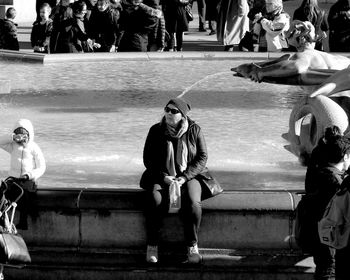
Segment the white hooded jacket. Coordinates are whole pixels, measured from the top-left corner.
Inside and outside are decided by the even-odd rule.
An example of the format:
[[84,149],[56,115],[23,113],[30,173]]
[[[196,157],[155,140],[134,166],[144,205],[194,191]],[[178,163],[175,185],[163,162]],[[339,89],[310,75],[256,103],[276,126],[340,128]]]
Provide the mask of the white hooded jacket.
[[27,130],[29,134],[29,140],[25,145],[21,145],[13,141],[13,134],[8,135],[0,137],[0,147],[6,151],[11,154],[11,161],[10,165],[9,176],[19,178],[24,175],[28,175],[29,179],[36,181],[43,175],[46,169],[46,165],[44,157],[42,152],[40,148],[34,141],[34,131],[32,123],[26,119],[21,119],[16,122],[13,130],[19,127],[21,127]]

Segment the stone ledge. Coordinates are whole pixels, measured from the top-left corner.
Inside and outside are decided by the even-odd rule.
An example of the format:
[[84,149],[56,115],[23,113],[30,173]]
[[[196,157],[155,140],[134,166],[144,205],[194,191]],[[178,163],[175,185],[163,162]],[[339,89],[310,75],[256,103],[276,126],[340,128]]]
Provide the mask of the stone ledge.
[[299,198],[298,194],[284,191],[229,191],[207,200],[203,204],[203,215],[199,239],[200,252],[204,255],[201,264],[194,266],[182,264],[186,250],[183,233],[183,226],[178,214],[171,214],[165,218],[161,234],[160,253],[161,261],[155,267],[145,263],[146,234],[142,204],[143,190],[98,189],[38,189],[39,215],[36,219],[29,219],[29,230],[20,232],[26,241],[32,257],[32,263],[23,269],[5,268],[6,279],[68,279],[82,280],[99,279],[189,279],[194,280],[227,279],[234,280],[251,279],[268,280],[274,279],[285,280],[301,279],[312,280],[313,262],[299,251],[292,238],[295,206]]
[[[113,190],[109,189],[85,189],[51,188],[45,189],[41,188],[38,192],[38,206],[43,208],[66,209],[97,209],[120,210],[143,210],[143,198],[144,190],[140,189],[117,189]],[[266,191],[253,190],[249,191],[241,191],[225,191],[221,194],[213,198],[203,201],[202,206],[204,210],[225,211],[239,211],[244,210],[255,211],[273,210],[280,211],[293,211],[299,199],[298,193],[286,191],[274,191],[270,190]]]
[[[39,189],[38,194],[38,200],[39,216],[35,219],[29,219],[29,230],[21,232],[29,246],[48,246],[82,248],[128,248],[146,246],[145,222],[143,210],[144,190],[91,190]],[[299,197],[295,194],[287,192],[229,191],[203,202],[203,216],[200,234],[201,246],[208,248],[220,248],[224,249],[245,248],[293,249],[295,246],[293,238],[293,223],[295,206]],[[178,214],[170,214],[165,218],[162,234],[162,239],[165,244],[180,244],[183,240],[183,226]]]
[[7,50],[1,49],[0,52],[0,58],[1,60],[10,61],[22,62],[35,63],[43,63],[45,55],[43,54],[36,53],[32,52],[16,51]]

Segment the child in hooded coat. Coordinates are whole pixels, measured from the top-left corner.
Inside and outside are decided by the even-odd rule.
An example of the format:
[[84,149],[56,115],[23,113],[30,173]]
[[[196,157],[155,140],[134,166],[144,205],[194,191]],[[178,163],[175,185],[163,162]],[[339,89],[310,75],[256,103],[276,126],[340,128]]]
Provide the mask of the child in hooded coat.
[[[34,141],[34,129],[30,120],[24,119],[20,119],[15,124],[13,132],[8,135],[0,136],[0,148],[1,148],[10,154],[10,168],[8,175],[14,179],[12,180],[23,188],[24,193],[18,204],[18,208],[20,211],[20,218],[19,223],[17,226],[18,229],[28,229],[27,218],[28,212],[35,214],[34,212],[36,195],[37,181],[44,173],[46,169],[46,163],[42,152],[39,146]],[[8,189],[12,189],[10,185]]]

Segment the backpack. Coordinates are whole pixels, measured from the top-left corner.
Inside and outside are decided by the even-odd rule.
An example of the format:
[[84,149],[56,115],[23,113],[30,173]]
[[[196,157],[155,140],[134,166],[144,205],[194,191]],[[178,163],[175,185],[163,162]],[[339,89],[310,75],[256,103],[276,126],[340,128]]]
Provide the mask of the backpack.
[[336,249],[341,249],[347,246],[349,241],[350,233],[350,215],[350,191],[346,188],[338,191],[332,198],[328,204],[326,208],[322,219],[318,223],[318,231],[321,243],[327,245]]

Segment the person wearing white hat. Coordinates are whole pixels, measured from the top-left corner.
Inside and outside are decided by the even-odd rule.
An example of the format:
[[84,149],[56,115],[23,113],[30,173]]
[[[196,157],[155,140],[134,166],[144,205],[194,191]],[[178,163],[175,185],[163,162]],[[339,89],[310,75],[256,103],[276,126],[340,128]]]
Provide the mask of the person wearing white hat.
[[267,14],[264,16],[260,13],[255,16],[254,34],[260,34],[259,28],[261,28],[266,32],[265,36],[267,44],[267,52],[276,52],[280,51],[284,48],[287,48],[288,46],[285,39],[285,32],[289,31],[290,23],[290,17],[283,9],[283,5],[282,0],[266,0],[266,10]]
[[26,230],[28,228],[27,217],[29,211],[34,215],[35,206],[33,203],[35,200],[38,179],[43,175],[46,169],[46,163],[42,152],[38,144],[34,140],[34,129],[30,120],[26,119],[20,119],[15,124],[11,134],[9,133],[0,137],[0,148],[4,150],[10,154],[10,168],[8,174],[12,179],[16,183],[22,187],[24,191],[23,197],[19,200],[18,207],[20,214],[19,224],[17,226],[18,229]]

